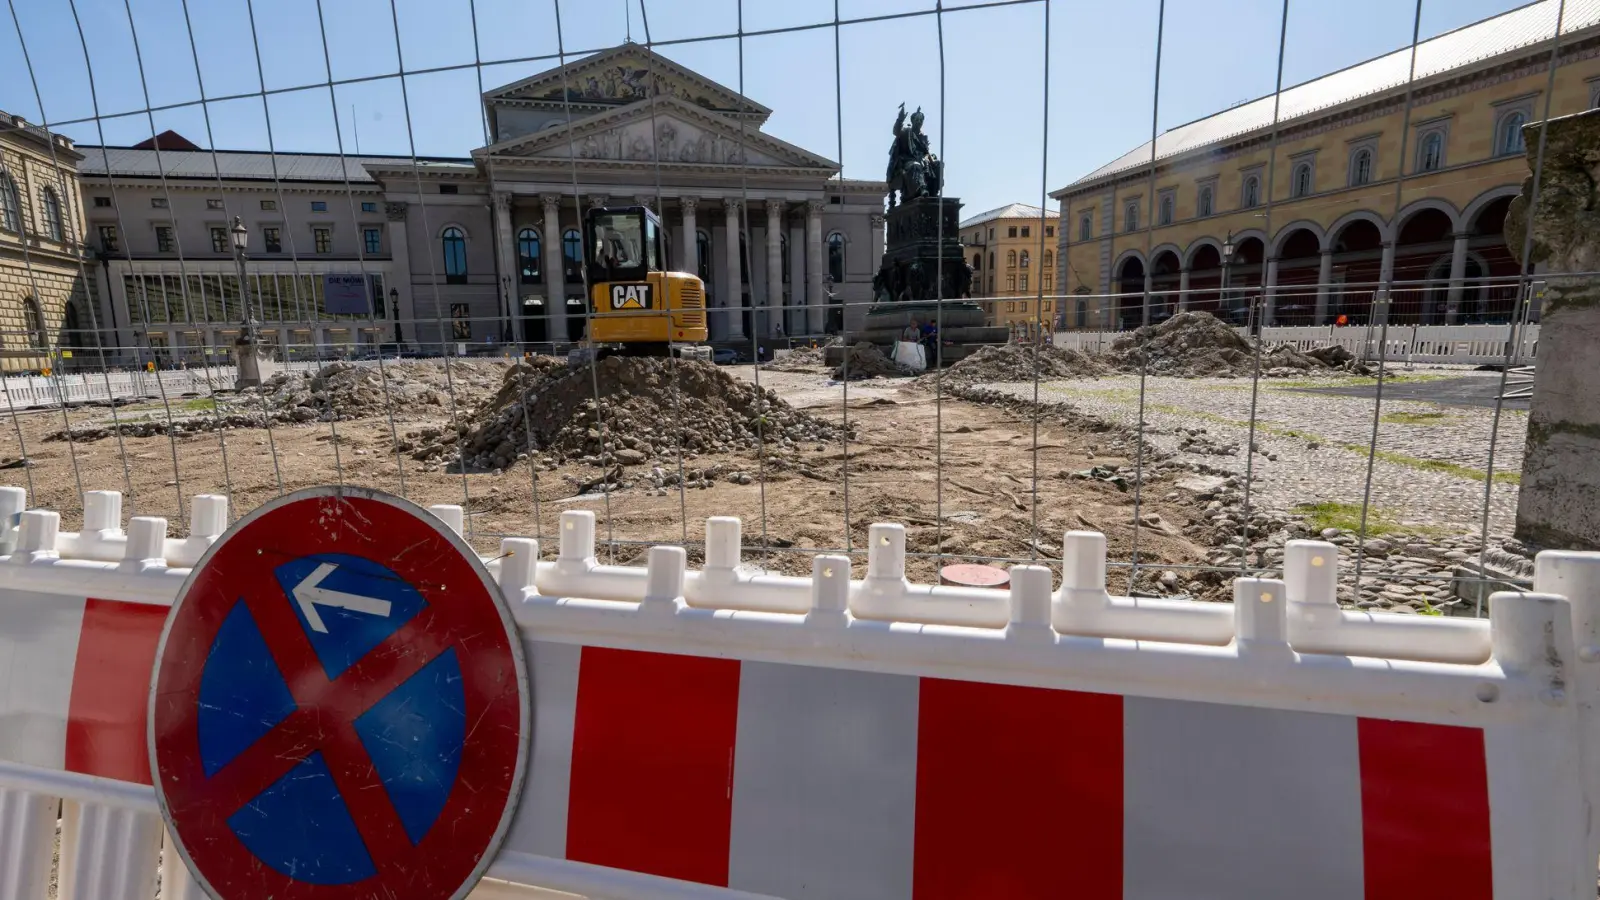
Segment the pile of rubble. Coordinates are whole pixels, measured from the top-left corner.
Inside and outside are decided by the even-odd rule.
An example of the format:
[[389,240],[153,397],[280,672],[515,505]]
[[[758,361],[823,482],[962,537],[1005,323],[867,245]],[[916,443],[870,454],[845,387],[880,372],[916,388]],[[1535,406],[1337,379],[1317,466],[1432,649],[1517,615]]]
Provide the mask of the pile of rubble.
[[883,377],[902,376],[912,374],[909,369],[901,366],[884,354],[875,344],[863,341],[855,344],[849,348],[842,363],[833,370],[831,377],[835,380],[856,380]]
[[825,348],[820,346],[809,346],[794,349],[782,357],[761,365],[761,369],[786,372],[809,371],[825,367]]
[[455,467],[462,460],[469,471],[501,471],[534,455],[548,467],[574,459],[605,465],[637,465],[674,458],[680,445],[686,455],[752,449],[760,442],[770,451],[783,451],[802,443],[812,444],[838,440],[842,435],[837,427],[791,407],[774,393],[733,377],[708,362],[613,357],[577,369],[545,357],[511,367],[498,393],[467,415],[456,428],[425,428],[408,434],[400,449],[421,461]]
[[[1095,377],[1106,373],[1106,366],[1094,357],[1076,350],[1059,348],[1049,345],[1003,344],[983,346],[976,352],[950,366],[942,375],[943,381],[973,384],[1034,381],[1036,374],[1039,379]],[[919,382],[931,382],[935,376],[926,374]]]
[[1109,351],[1112,366],[1124,372],[1183,377],[1250,377],[1258,370],[1265,377],[1365,371],[1349,352],[1337,347],[1323,348],[1307,353],[1286,344],[1260,348],[1251,340],[1207,312],[1182,312],[1157,325],[1145,326],[1115,340]]

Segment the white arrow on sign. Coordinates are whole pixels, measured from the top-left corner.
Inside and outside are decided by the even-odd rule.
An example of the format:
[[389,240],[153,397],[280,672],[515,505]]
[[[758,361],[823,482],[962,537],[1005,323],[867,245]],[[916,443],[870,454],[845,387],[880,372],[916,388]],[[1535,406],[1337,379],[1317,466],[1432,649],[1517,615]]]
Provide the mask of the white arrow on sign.
[[317,605],[339,608],[354,612],[388,618],[391,612],[391,602],[382,599],[346,593],[319,587],[320,583],[338,567],[334,563],[322,563],[291,590],[311,629],[320,633],[327,633],[328,629],[316,609]]

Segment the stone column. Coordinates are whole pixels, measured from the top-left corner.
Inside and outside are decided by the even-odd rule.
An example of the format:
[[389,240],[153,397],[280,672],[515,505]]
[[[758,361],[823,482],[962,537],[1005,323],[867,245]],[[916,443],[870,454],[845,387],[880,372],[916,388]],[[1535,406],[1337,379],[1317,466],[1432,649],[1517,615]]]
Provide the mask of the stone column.
[[1600,145],[1600,109],[1523,126],[1523,136],[1530,170],[1543,142],[1544,164],[1537,198],[1531,198],[1533,175],[1523,181],[1522,195],[1512,201],[1505,222],[1506,245],[1520,258],[1530,229],[1533,239],[1528,265],[1539,264],[1546,284],[1515,524],[1516,538],[1540,547],[1579,550],[1600,550],[1600,430],[1600,391],[1595,390],[1595,372],[1600,370],[1600,285],[1591,278],[1563,273],[1591,272],[1600,256],[1600,214],[1593,209],[1593,150]]
[[516,340],[521,325],[516,314],[519,304],[517,299],[520,291],[520,266],[516,252],[512,218],[513,196],[508,192],[497,191],[493,195],[494,216],[496,236],[496,257],[506,296],[502,297],[502,315],[507,318],[510,331],[502,337],[507,340]]
[[805,213],[801,208],[790,211],[788,246],[790,257],[790,278],[788,287],[789,295],[784,324],[785,333],[791,336],[805,333],[809,330],[804,304],[807,267],[806,258]]
[[1470,235],[1466,233],[1454,234],[1453,251],[1449,273],[1449,281],[1447,295],[1446,324],[1456,325],[1464,286],[1465,266],[1467,261],[1468,243]]
[[776,199],[767,199],[765,204],[767,217],[766,236],[767,295],[765,299],[766,320],[760,328],[765,336],[776,336],[777,327],[782,320],[782,301],[783,295],[781,243],[780,237],[783,226],[783,201]]
[[806,239],[807,253],[806,280],[807,288],[808,330],[813,334],[822,334],[826,327],[827,313],[823,277],[822,215],[824,203],[820,200],[809,200],[807,204]]
[[685,196],[678,199],[681,216],[681,230],[680,241],[682,256],[682,264],[678,267],[682,271],[699,275],[696,214],[699,197]]
[[1393,241],[1384,241],[1382,245],[1382,253],[1379,278],[1380,286],[1375,300],[1387,300],[1392,285],[1395,256],[1395,246]]
[[1276,324],[1276,309],[1279,262],[1278,257],[1272,257],[1267,260],[1263,288],[1263,308],[1261,326],[1270,327]]
[[545,317],[545,339],[554,343],[561,343],[568,340],[566,312],[566,288],[560,219],[561,196],[557,194],[541,194],[544,221],[542,251],[544,255]]
[[876,272],[881,263],[885,248],[885,235],[884,230],[885,216],[882,212],[869,214],[871,264],[870,271]]
[[1189,297],[1191,273],[1191,269],[1187,266],[1183,266],[1180,270],[1179,291],[1177,306],[1178,312],[1187,311],[1189,304]]
[[728,198],[724,200],[725,220],[725,285],[721,291],[721,300],[719,304],[723,309],[724,331],[722,338],[726,340],[738,340],[744,338],[742,310],[743,306],[740,249],[740,237],[742,226],[740,200]]
[[1320,326],[1328,323],[1328,310],[1331,286],[1334,250],[1330,248],[1321,251],[1320,255],[1317,291],[1314,310],[1314,325]]
[[[408,204],[404,202],[387,202],[385,206],[388,244],[394,267],[390,287],[399,289],[399,319],[392,323],[398,336],[396,343],[420,343],[421,336],[418,331],[418,317],[414,302],[411,272],[411,260],[408,247],[407,218]],[[286,337],[282,346],[287,350],[289,343]]]
[[1151,307],[1154,300],[1153,293],[1153,275],[1147,264],[1143,280],[1143,293],[1141,303],[1142,307],[1141,314],[1141,325],[1149,325],[1151,317]]

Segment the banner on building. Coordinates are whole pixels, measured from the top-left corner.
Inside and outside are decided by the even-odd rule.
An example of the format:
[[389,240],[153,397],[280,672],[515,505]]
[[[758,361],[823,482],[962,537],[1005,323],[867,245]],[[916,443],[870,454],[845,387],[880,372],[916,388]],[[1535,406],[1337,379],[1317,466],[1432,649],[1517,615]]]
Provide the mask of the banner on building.
[[368,276],[363,274],[337,274],[329,273],[324,275],[325,306],[328,314],[372,315],[372,307],[369,299],[372,295]]

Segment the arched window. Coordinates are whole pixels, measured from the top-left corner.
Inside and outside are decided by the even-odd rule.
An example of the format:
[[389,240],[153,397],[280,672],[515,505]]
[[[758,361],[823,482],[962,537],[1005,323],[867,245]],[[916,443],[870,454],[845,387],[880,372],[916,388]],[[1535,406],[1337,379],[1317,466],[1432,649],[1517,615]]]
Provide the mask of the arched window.
[[1161,197],[1159,208],[1159,221],[1161,225],[1168,225],[1172,224],[1174,217],[1174,199],[1170,195]]
[[1260,204],[1260,182],[1257,176],[1252,175],[1245,179],[1243,187],[1242,204],[1245,208],[1252,208]]
[[1424,136],[1419,147],[1418,170],[1423,172],[1434,171],[1442,167],[1444,142],[1444,137],[1441,132],[1436,131],[1428,133]]
[[989,257],[989,266],[991,270],[995,267],[996,263],[996,255],[994,251],[990,251],[988,255]]
[[1139,227],[1139,208],[1137,202],[1127,204],[1125,211],[1125,226],[1124,230],[1128,232],[1136,231]]
[[1197,201],[1197,215],[1203,217],[1212,215],[1214,206],[1213,197],[1213,189],[1209,186],[1205,186],[1200,189]]
[[538,230],[531,228],[524,228],[519,231],[517,240],[520,262],[521,282],[525,284],[535,284],[542,282],[542,269],[541,240]]
[[1030,263],[1030,255],[1028,250],[1022,250],[1020,256],[1020,266],[1023,268],[1028,268]]
[[3,170],[0,170],[0,230],[16,233],[21,233],[21,221],[20,206],[16,186],[10,175]]
[[441,236],[445,273],[448,283],[465,283],[467,272],[465,233],[459,228],[452,225],[444,229]]
[[42,207],[46,234],[50,240],[58,242],[62,241],[63,231],[60,203],[54,190],[46,186],[42,191]]
[[1369,183],[1372,178],[1372,164],[1373,158],[1371,149],[1363,148],[1356,152],[1352,158],[1350,180],[1351,185],[1363,185]]
[[972,259],[972,265],[975,270],[982,268],[982,253],[975,253]]
[[1007,268],[1015,268],[1017,264],[1017,254],[1015,250],[1009,250],[1007,257]]
[[827,243],[828,258],[827,265],[829,274],[835,283],[843,283],[846,266],[846,238],[841,232],[833,232],[828,236]]
[[696,231],[696,251],[697,255],[696,266],[696,274],[705,282],[709,283],[712,279],[712,265],[713,255],[710,236],[704,231]]
[[1042,261],[1044,267],[1048,269],[1053,266],[1053,252],[1047,249],[1043,252]]
[[29,343],[32,348],[40,350],[48,349],[48,336],[40,307],[34,298],[29,297],[24,299],[24,309]]
[[1503,155],[1524,152],[1525,146],[1522,134],[1522,129],[1527,122],[1527,115],[1519,110],[1507,115],[1502,119],[1499,136],[1496,144],[1498,152]]
[[1292,197],[1306,197],[1312,192],[1312,180],[1313,172],[1310,163],[1300,163],[1294,167],[1292,174]]
[[1085,214],[1080,217],[1080,234],[1079,241],[1087,241],[1092,238],[1093,230],[1092,216],[1089,214]]
[[582,241],[579,231],[575,229],[568,229],[562,235],[562,245],[565,273],[565,282],[570,283],[582,283],[583,279],[581,263],[582,259]]

